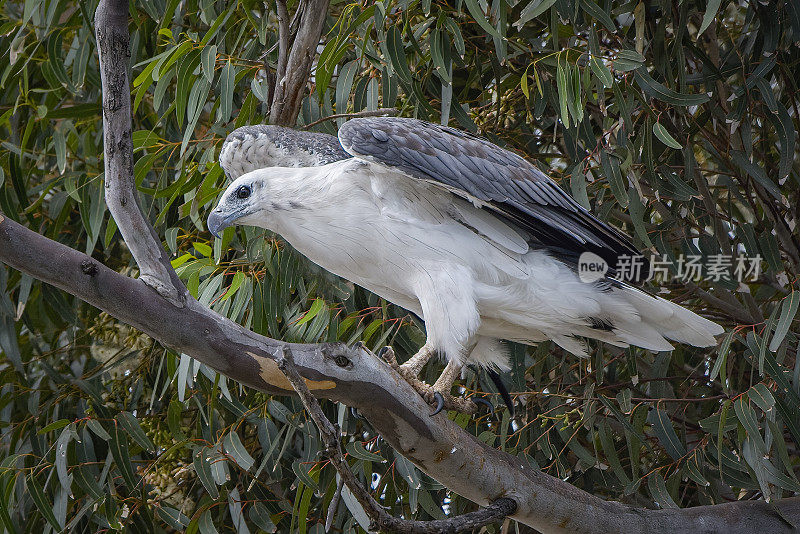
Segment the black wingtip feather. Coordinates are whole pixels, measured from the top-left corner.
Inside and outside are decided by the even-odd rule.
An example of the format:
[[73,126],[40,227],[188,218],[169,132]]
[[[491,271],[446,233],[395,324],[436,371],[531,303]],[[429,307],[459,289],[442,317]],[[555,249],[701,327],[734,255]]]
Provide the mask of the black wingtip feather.
[[509,410],[511,416],[515,415],[514,414],[514,408],[513,401],[500,375],[496,372],[490,369],[486,371],[488,375],[501,395],[505,405]]

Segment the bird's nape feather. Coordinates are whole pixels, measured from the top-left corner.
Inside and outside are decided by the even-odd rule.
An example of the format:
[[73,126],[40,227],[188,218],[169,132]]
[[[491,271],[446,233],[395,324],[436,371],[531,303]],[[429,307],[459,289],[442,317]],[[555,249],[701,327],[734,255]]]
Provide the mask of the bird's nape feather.
[[239,127],[227,136],[220,152],[219,161],[229,179],[234,180],[244,174],[259,169],[271,167],[308,167],[324,165],[352,157],[342,149],[337,137],[328,134],[298,131],[290,128],[272,125],[254,125]]

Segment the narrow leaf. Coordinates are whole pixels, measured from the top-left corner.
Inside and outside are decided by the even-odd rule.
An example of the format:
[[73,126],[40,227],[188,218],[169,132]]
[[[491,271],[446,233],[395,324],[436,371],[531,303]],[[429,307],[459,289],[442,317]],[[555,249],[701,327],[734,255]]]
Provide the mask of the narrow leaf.
[[687,472],[690,478],[698,484],[702,486],[709,486],[710,482],[704,477],[700,470],[700,456],[702,453],[698,452],[691,457],[686,461]]
[[668,416],[664,410],[660,409],[655,409],[652,413],[652,417],[653,429],[659,441],[667,452],[673,459],[678,460],[687,454],[685,448],[680,441]]
[[698,37],[704,33],[714,19],[719,8],[721,0],[708,0],[708,1],[700,29],[698,31]]
[[[318,483],[311,477],[309,473],[310,469],[306,471],[306,466],[299,460],[295,460],[292,465],[293,470],[302,483],[315,491],[318,489]],[[310,467],[313,469],[314,465]]]
[[556,75],[559,104],[560,116],[565,128],[569,128],[570,126],[568,107],[568,103],[569,93],[566,68],[562,67],[560,61],[558,62]]
[[387,461],[380,455],[366,450],[362,443],[358,441],[353,442],[347,443],[346,449],[348,453],[358,459],[373,462],[385,463]]
[[619,203],[623,208],[628,206],[630,201],[624,184],[619,163],[619,158],[614,155],[609,155],[608,150],[601,150],[601,164],[612,192]]
[[219,120],[224,123],[229,120],[232,112],[232,103],[236,72],[232,62],[228,60],[222,70],[220,78],[220,97]]
[[133,469],[131,462],[128,448],[127,439],[120,429],[120,424],[114,425],[109,442],[109,446],[111,453],[118,468],[121,473],[127,487],[132,490],[136,487],[138,482]]
[[221,301],[225,301],[232,297],[238,290],[245,279],[246,275],[242,271],[238,271],[235,275],[229,287],[226,292]]
[[313,319],[319,312],[323,308],[324,302],[321,298],[317,298],[312,304],[308,312],[296,323],[298,326],[306,323]]
[[682,106],[690,106],[703,104],[709,100],[708,96],[704,94],[687,94],[679,93],[654,80],[643,66],[634,70],[634,78],[642,90],[647,94],[652,97],[670,104]]
[[72,433],[70,427],[65,427],[62,431],[57,441],[55,451],[55,460],[56,472],[63,489],[69,494],[71,494],[71,490],[72,478],[68,472],[67,456],[69,443],[72,437]]
[[753,403],[757,405],[760,409],[766,413],[773,408],[775,404],[775,400],[771,392],[764,383],[757,383],[747,391],[747,395]]
[[772,339],[769,346],[770,351],[775,352],[779,348],[791,325],[796,315],[800,301],[800,291],[792,290],[792,292],[783,299],[781,307],[781,313]]
[[661,508],[668,509],[672,509],[679,508],[670,495],[668,491],[664,480],[660,472],[656,471],[648,477],[648,488],[655,501],[658,503]]
[[531,0],[531,2],[521,11],[519,19],[513,24],[517,29],[521,28],[524,24],[540,15],[550,8],[554,4],[556,0]]
[[658,122],[653,124],[653,132],[658,139],[667,146],[668,146],[674,149],[681,149],[683,148],[681,144],[671,136],[664,126]]
[[709,378],[711,381],[715,380],[724,364],[736,331],[732,330],[727,333],[719,347],[717,358],[712,368]]
[[32,474],[26,478],[26,486],[31,497],[39,511],[56,532],[60,532],[63,527],[58,521],[53,511],[53,504],[49,502],[42,488],[36,480],[35,476]]
[[102,426],[98,420],[94,419],[89,419],[87,422],[87,427],[95,434],[102,439],[106,441],[110,440],[111,437]]
[[123,411],[118,414],[115,418],[135,442],[144,449],[152,453],[155,453],[155,447],[151,440],[147,436],[144,432],[135,416],[129,412]]
[[219,497],[219,492],[213,477],[210,464],[204,453],[204,449],[200,448],[195,451],[193,462],[194,469],[200,481],[213,500],[217,500]]
[[501,35],[497,31],[489,22],[480,6],[476,0],[464,0],[468,10],[474,19],[483,30],[493,37],[500,39],[502,39]]
[[608,14],[608,13],[599,6],[592,0],[580,0],[580,5],[583,10],[602,24],[610,33],[616,33],[617,30],[613,20]]
[[735,401],[734,406],[735,411],[738,418],[748,435],[752,440],[757,449],[763,454],[767,454],[768,449],[759,428],[755,412],[749,404],[746,396],[743,396]]
[[210,510],[206,510],[200,517],[198,524],[199,529],[202,534],[219,534],[213,523]]
[[412,76],[409,69],[401,35],[396,26],[392,26],[387,32],[387,48],[390,58],[392,67],[404,84],[411,84],[412,80]]
[[161,519],[171,527],[178,531],[183,531],[189,525],[190,521],[188,517],[181,512],[181,511],[171,507],[162,505],[156,507],[156,513]]
[[60,129],[56,128],[53,132],[53,137],[58,169],[59,173],[64,174],[66,167],[66,142],[64,134]]
[[202,70],[204,75],[209,83],[213,82],[216,61],[217,51],[216,45],[210,45],[203,48],[201,58]]
[[43,428],[36,433],[40,435],[45,434],[51,431],[60,429],[68,425],[71,421],[67,419],[61,419],[49,424]]
[[245,470],[250,470],[255,463],[254,459],[248,452],[242,443],[240,438],[237,432],[233,431],[226,435],[223,441],[224,449],[226,453],[233,457],[237,464]]
[[731,153],[733,161],[738,166],[769,192],[776,199],[780,201],[782,196],[781,192],[777,185],[768,177],[763,168],[753,163],[741,152],[733,149]]
[[598,56],[591,56],[590,65],[592,71],[601,82],[605,88],[611,88],[613,83],[613,77],[610,70]]

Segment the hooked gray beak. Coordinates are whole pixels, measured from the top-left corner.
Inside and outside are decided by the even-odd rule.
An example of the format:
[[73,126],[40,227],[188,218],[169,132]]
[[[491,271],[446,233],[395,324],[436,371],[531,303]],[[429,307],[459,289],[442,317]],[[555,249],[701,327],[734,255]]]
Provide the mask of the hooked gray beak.
[[214,210],[208,217],[207,222],[208,229],[215,237],[220,238],[220,232],[231,225],[233,218],[233,214],[226,217]]

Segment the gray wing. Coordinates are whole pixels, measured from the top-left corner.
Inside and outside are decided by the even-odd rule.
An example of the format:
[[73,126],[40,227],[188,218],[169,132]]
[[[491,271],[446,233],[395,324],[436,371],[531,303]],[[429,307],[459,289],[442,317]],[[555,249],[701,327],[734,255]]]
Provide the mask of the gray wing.
[[613,269],[621,256],[640,255],[628,237],[593,216],[536,167],[525,159],[488,141],[465,132],[415,119],[388,117],[350,119],[339,129],[339,139],[342,147],[350,154],[397,168],[413,177],[438,184],[457,194],[491,210],[497,215],[532,236],[532,245],[546,248],[563,259],[574,263],[582,252],[591,251],[603,257]]
[[242,126],[227,136],[220,153],[219,161],[229,179],[233,180],[246,173],[257,169],[276,166],[287,167],[303,167],[323,165],[352,157],[342,149],[337,137],[328,134],[298,131],[288,128],[270,125]]

